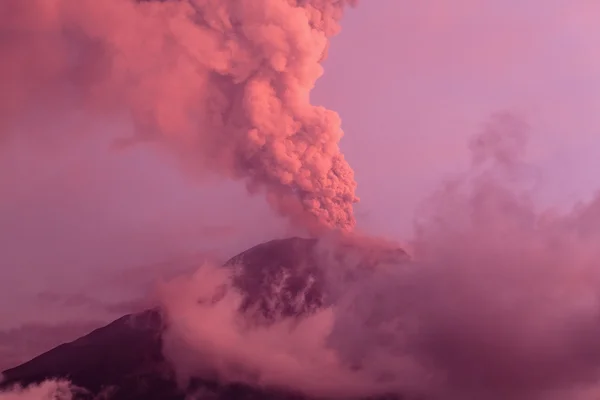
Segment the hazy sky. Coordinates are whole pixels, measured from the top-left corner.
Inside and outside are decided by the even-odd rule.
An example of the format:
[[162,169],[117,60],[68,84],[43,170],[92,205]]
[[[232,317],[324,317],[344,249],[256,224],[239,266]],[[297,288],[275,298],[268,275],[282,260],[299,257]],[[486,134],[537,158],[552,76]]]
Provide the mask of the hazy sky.
[[342,34],[334,40],[324,76],[315,90],[314,100],[341,113],[345,135],[342,146],[356,173],[362,202],[356,210],[369,216],[361,220],[362,226],[387,235],[404,236],[408,233],[415,205],[432,189],[437,181],[468,161],[467,140],[493,112],[504,109],[520,112],[531,126],[530,160],[540,171],[542,180],[541,196],[544,203],[566,205],[600,187],[600,176],[596,173],[600,151],[600,52],[600,27],[591,23],[591,15],[599,15],[600,3],[582,0],[545,2],[540,0],[510,1],[463,0],[450,3],[440,0],[410,1],[376,0],[349,12],[344,20]]
[[[356,173],[362,202],[356,209],[361,229],[402,240],[409,236],[414,211],[419,203],[445,176],[467,165],[467,141],[494,111],[508,109],[520,113],[531,125],[530,161],[539,169],[542,180],[539,197],[543,204],[564,206],[591,194],[600,184],[598,156],[600,152],[600,27],[591,15],[599,15],[600,3],[593,0],[506,0],[502,1],[458,0],[450,4],[444,0],[376,0],[363,3],[344,18],[342,34],[333,41],[323,76],[314,92],[312,100],[340,113],[345,131],[342,147]],[[0,331],[33,321],[50,322],[84,316],[90,319],[110,317],[99,305],[92,314],[93,299],[81,300],[81,292],[103,301],[135,297],[137,284],[152,282],[163,268],[160,263],[181,256],[193,263],[196,253],[216,249],[228,256],[252,244],[284,233],[281,222],[271,214],[261,198],[248,199],[241,184],[194,185],[183,177],[169,160],[141,148],[119,153],[109,152],[107,142],[70,144],[49,157],[42,144],[22,142],[8,145],[0,153],[0,182],[4,187],[0,208]],[[58,135],[64,129],[84,129],[117,132],[131,129],[124,121],[80,118],[76,115],[63,126],[45,127]],[[65,306],[66,298],[55,299],[57,293],[72,294],[82,307]],[[140,267],[151,274],[139,274]],[[158,262],[153,268],[142,266]]]

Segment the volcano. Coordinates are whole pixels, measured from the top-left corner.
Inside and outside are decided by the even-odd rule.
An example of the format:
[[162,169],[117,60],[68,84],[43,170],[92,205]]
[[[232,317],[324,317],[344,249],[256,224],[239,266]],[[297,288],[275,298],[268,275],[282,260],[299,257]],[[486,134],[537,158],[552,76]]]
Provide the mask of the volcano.
[[[223,383],[201,377],[195,378],[185,390],[177,386],[173,367],[162,353],[162,334],[166,327],[166,319],[161,309],[157,308],[134,314],[127,315],[72,342],[63,344],[23,364],[4,371],[0,390],[40,383],[49,379],[67,379],[76,387],[74,398],[79,399],[92,399],[103,398],[115,400],[187,399],[194,393],[192,398],[221,400],[248,399],[306,399],[304,395],[283,390],[264,389],[245,384]],[[222,268],[235,268],[233,284],[244,295],[240,311],[265,323],[284,317],[299,317],[313,312],[336,300],[326,295],[323,287],[325,280],[324,258],[317,239],[291,238],[266,242],[245,251],[226,262]],[[360,268],[369,268],[381,262],[407,261],[408,255],[398,247],[360,248],[351,243],[335,247],[336,251],[328,255],[339,261],[353,253],[360,255],[354,261]]]

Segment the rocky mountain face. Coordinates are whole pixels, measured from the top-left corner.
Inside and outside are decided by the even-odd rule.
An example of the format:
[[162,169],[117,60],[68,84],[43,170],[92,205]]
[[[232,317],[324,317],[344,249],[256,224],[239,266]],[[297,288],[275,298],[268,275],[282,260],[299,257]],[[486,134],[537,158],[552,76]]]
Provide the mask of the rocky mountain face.
[[[162,334],[165,328],[165,319],[160,309],[152,309],[137,314],[127,315],[72,342],[61,345],[21,365],[3,372],[4,379],[0,384],[0,390],[17,385],[24,386],[42,382],[48,379],[67,379],[81,389],[74,396],[79,399],[98,399],[103,398],[117,400],[186,399],[190,398],[222,400],[249,399],[266,399],[281,400],[306,398],[299,394],[282,391],[265,390],[242,384],[224,384],[197,377],[185,391],[177,387],[173,369],[162,353]],[[343,262],[342,258],[355,254],[353,263],[365,269],[377,262],[407,259],[407,255],[401,249],[388,247],[374,251],[358,249],[352,244],[340,247],[335,253],[323,255],[319,249],[319,242],[315,239],[290,238],[260,244],[234,257],[223,266],[234,269],[234,285],[244,294],[240,311],[266,324],[279,317],[296,317],[312,312],[332,301],[323,289],[325,271],[322,264],[325,256]]]

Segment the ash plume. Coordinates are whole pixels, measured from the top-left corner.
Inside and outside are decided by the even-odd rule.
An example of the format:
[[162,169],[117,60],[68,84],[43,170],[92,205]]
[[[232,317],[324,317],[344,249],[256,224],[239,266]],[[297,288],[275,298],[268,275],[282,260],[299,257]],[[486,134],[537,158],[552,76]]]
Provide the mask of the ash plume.
[[[0,51],[6,61],[0,67],[0,92],[7,94],[0,99],[0,139],[10,141],[12,129],[34,118],[61,118],[75,111],[97,116],[109,115],[129,118],[135,128],[133,137],[119,139],[117,148],[141,142],[162,145],[175,153],[183,166],[194,175],[215,174],[245,181],[250,191],[265,191],[269,202],[276,211],[309,228],[326,227],[349,231],[355,224],[352,207],[356,201],[354,174],[337,145],[342,135],[340,118],[335,112],[310,104],[309,92],[323,72],[320,62],[325,58],[329,39],[339,31],[339,20],[345,7],[354,4],[353,0],[222,0],[144,1],[122,0],[5,0],[0,5]],[[62,140],[72,140],[86,134],[75,129],[64,133]],[[43,129],[36,129],[29,133],[36,140],[48,140]]]

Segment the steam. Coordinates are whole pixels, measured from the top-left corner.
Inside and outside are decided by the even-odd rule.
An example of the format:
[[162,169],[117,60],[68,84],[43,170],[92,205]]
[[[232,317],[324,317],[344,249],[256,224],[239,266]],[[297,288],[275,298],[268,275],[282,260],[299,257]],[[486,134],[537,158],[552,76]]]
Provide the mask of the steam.
[[70,400],[74,397],[69,383],[64,381],[48,380],[38,385],[33,385],[26,387],[15,387],[7,391],[0,391],[0,400]]
[[[94,0],[6,0],[0,6],[0,32],[7,40],[0,41],[0,51],[8,61],[0,67],[0,91],[5,94],[0,101],[0,138],[9,141],[9,132],[37,113],[36,117],[65,115],[76,111],[95,116],[110,116],[131,119],[135,128],[135,136],[116,141],[116,149],[140,142],[164,145],[177,154],[182,163],[192,174],[203,175],[207,172],[246,181],[250,191],[265,190],[270,203],[278,212],[311,229],[321,227],[351,230],[355,223],[351,205],[356,202],[354,174],[337,146],[342,134],[339,117],[335,112],[309,104],[309,92],[323,72],[320,63],[326,55],[329,38],[337,32],[344,7],[354,1],[326,0],[297,1],[277,0],[172,1]],[[86,132],[67,132],[61,140],[72,140]],[[47,141],[43,130],[32,133]]]
[[186,388],[192,377],[212,378],[226,382],[241,382],[260,387],[292,388],[300,392],[323,395],[338,394],[341,388],[350,396],[370,392],[364,388],[364,382],[348,379],[356,375],[344,370],[332,350],[325,349],[325,340],[332,327],[332,310],[324,310],[302,321],[284,320],[269,326],[253,327],[237,313],[243,301],[241,294],[231,288],[231,270],[207,263],[190,278],[176,280],[163,287],[162,296],[169,323],[169,330],[166,334],[164,351],[169,358],[174,361],[181,385]]
[[417,395],[421,398],[492,400],[509,398],[528,400],[568,398],[590,400],[598,393],[600,378],[600,267],[598,199],[564,215],[534,208],[524,155],[528,134],[527,125],[517,115],[502,113],[493,116],[480,135],[471,140],[472,166],[465,174],[451,178],[423,206],[412,243],[414,261],[383,262],[365,271],[358,257],[325,257],[326,253],[341,246],[333,240],[321,241],[322,268],[326,271],[326,293],[335,294],[335,304],[301,320],[283,319],[268,327],[251,325],[238,313],[239,293],[229,288],[229,270],[202,267],[193,278],[167,284],[163,298],[170,326],[166,336],[166,354],[174,361],[182,378],[212,373],[225,381],[240,381],[266,387],[283,387],[313,395],[342,397],[388,393]]

